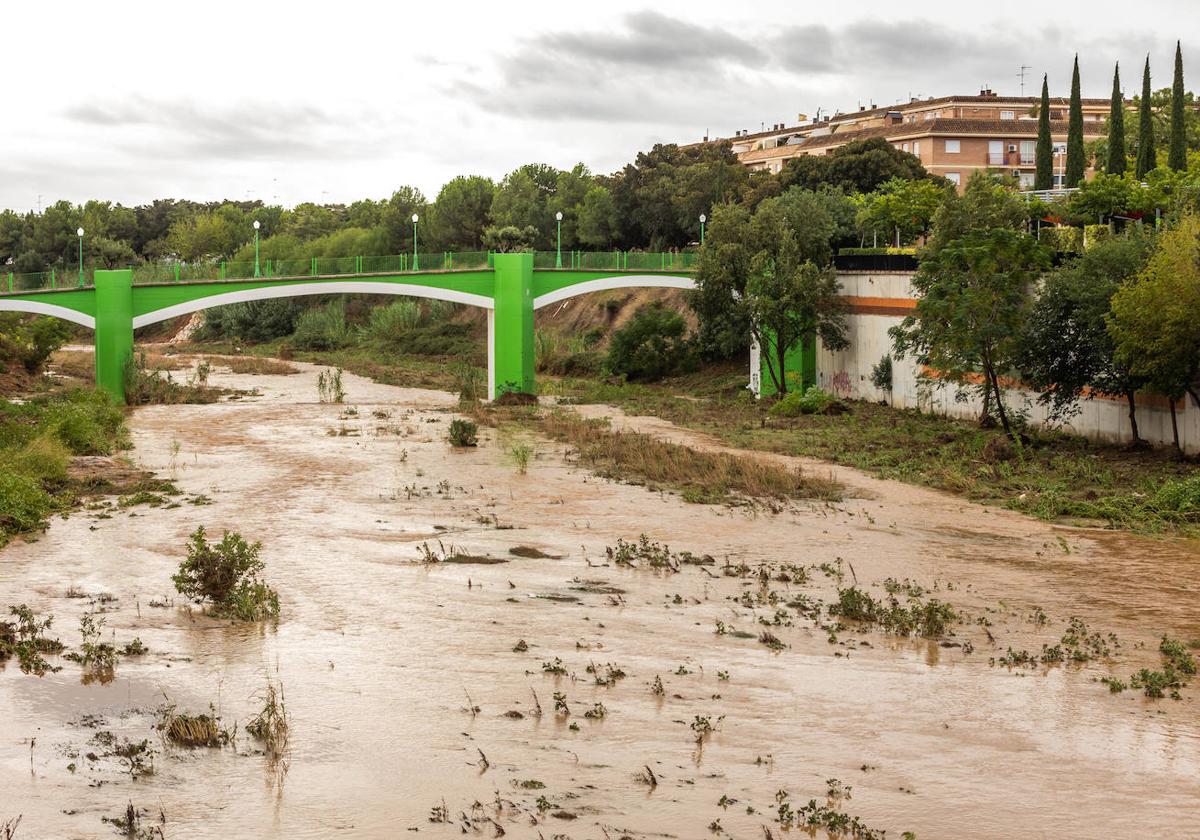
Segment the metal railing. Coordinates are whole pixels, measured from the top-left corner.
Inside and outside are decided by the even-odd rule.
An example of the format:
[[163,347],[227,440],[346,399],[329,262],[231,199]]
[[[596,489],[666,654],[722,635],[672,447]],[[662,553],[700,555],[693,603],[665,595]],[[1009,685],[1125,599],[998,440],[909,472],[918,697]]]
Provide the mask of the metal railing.
[[[138,263],[131,266],[134,285],[190,282],[396,274],[417,272],[485,270],[492,266],[493,252],[482,251],[464,252],[447,251],[396,255],[259,259],[257,274],[254,261],[224,261]],[[534,267],[539,270],[636,271],[692,271],[696,264],[698,252],[585,251],[534,251]],[[94,268],[85,268],[82,277],[77,270],[24,273],[0,270],[0,294],[85,287],[92,286]]]

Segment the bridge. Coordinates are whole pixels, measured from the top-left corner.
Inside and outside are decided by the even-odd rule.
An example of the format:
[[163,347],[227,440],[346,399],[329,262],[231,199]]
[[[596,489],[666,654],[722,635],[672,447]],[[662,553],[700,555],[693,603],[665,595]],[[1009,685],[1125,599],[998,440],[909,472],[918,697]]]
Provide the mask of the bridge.
[[94,330],[96,385],[123,401],[126,365],[133,355],[133,330],[183,315],[233,303],[321,294],[379,294],[434,299],[480,307],[487,311],[489,400],[506,391],[534,392],[534,311],[589,292],[638,287],[693,289],[692,253],[541,253],[420,255],[391,257],[359,257],[266,262],[265,273],[258,264],[223,263],[200,266],[139,267],[134,269],[94,270],[89,282],[82,272],[63,286],[53,273],[31,277],[0,276],[0,310],[59,317]]

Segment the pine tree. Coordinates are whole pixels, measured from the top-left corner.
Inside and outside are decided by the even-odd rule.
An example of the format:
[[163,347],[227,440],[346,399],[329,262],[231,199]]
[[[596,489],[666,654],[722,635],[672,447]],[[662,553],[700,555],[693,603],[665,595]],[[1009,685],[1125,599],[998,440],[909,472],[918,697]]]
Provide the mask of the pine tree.
[[1050,105],[1047,76],[1044,74],[1039,112],[1038,131],[1036,150],[1036,172],[1034,186],[1035,190],[1047,190],[1053,188],[1053,153],[1050,123]]
[[1172,91],[1171,132],[1168,159],[1168,165],[1172,170],[1181,171],[1187,169],[1187,158],[1184,116],[1184,86],[1182,57],[1180,44],[1177,40],[1174,70],[1174,78]]
[[1124,121],[1124,102],[1120,87],[1119,68],[1119,62],[1114,70],[1113,87],[1108,128],[1108,155],[1106,169],[1107,173],[1120,175],[1126,171],[1127,166]]
[[1149,59],[1147,55],[1144,72],[1139,114],[1139,135],[1135,174],[1138,179],[1142,179],[1146,173],[1157,167],[1156,156],[1153,118],[1151,107],[1151,81]]
[[1086,166],[1083,133],[1083,119],[1080,90],[1080,80],[1077,54],[1074,63],[1070,98],[1067,149],[1065,169],[1065,186],[1069,188],[1078,187],[1084,179],[1084,171]]

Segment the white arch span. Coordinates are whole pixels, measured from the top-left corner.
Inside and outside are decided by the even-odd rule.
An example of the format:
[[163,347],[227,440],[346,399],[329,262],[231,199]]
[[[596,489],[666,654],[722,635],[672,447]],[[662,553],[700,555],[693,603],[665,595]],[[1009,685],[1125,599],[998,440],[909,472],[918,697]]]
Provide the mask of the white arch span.
[[95,317],[63,306],[36,301],[17,300],[4,298],[0,298],[0,311],[12,311],[57,317],[80,325],[95,330]]
[[333,281],[301,284],[267,286],[213,295],[174,305],[138,316],[133,319],[133,327],[138,328],[179,316],[223,305],[261,300],[322,294],[337,294],[360,293],[418,297],[443,300],[477,306],[489,310],[494,309],[494,300],[488,296],[415,284],[362,281]]
[[593,292],[622,288],[641,287],[695,289],[695,281],[690,277],[654,275],[620,275],[587,281],[562,288],[535,298],[533,304],[535,310],[576,296]]

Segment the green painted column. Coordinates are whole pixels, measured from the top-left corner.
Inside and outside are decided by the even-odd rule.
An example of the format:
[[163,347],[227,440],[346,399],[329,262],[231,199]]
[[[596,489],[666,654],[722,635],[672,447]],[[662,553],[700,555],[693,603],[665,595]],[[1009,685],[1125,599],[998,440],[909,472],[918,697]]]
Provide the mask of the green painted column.
[[498,254],[494,255],[494,320],[492,332],[493,391],[497,396],[511,390],[534,394],[533,253]]
[[[785,352],[785,380],[790,391],[795,389],[795,382],[787,379],[788,374],[794,374],[799,377],[801,393],[816,384],[816,344],[815,335],[809,335]],[[768,366],[765,348],[760,359],[761,396],[773,396],[777,391]],[[775,362],[773,357],[771,363]]]
[[132,280],[132,270],[97,270],[93,273],[96,299],[95,353],[96,379],[97,387],[107,392],[119,401],[124,402],[124,380],[125,366],[133,351]]

